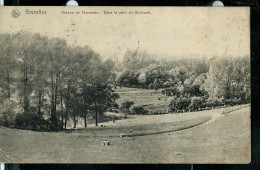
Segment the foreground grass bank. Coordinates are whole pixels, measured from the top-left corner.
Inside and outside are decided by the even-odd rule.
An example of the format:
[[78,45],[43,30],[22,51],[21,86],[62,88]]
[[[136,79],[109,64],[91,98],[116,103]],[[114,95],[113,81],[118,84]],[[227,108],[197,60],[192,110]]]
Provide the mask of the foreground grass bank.
[[[208,162],[217,163],[233,163],[242,162],[247,163],[250,159],[250,108],[248,107],[233,112],[219,120],[204,126],[199,126],[176,132],[127,138],[91,137],[78,133],[67,134],[63,132],[56,133],[38,132],[11,129],[0,127],[0,158],[2,162],[41,163],[53,162],[58,163],[66,162],[71,163],[99,163],[103,162],[110,163],[121,163],[125,162],[132,163],[174,163],[193,162],[204,163]],[[102,146],[101,142],[106,139],[112,144],[109,146]],[[155,115],[159,117],[164,115]],[[95,129],[91,132],[95,133]],[[157,124],[164,124],[162,122]],[[8,158],[7,155],[13,159]]]

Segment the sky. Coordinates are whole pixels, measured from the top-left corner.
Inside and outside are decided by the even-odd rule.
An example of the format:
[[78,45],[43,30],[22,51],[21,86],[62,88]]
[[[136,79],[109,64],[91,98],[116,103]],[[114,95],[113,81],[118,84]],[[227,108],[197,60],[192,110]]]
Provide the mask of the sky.
[[[7,33],[14,33],[23,30],[39,33],[51,37],[58,37],[65,38],[70,45],[90,46],[93,50],[105,58],[111,58],[115,60],[121,61],[127,49],[137,49],[146,51],[159,57],[166,57],[169,59],[172,57],[187,57],[238,56],[250,55],[250,17],[249,8],[227,7],[197,7],[193,8],[189,7],[0,7],[0,32]],[[26,9],[33,11],[43,10],[47,14],[26,14]],[[14,8],[20,12],[19,18],[13,18],[11,13]],[[139,11],[146,12],[150,11],[150,14],[129,14],[130,11],[134,12]],[[89,12],[96,12],[99,14],[82,14],[82,11]],[[104,11],[113,13],[113,14],[104,14]],[[119,12],[126,12],[126,14],[119,15]],[[63,13],[72,12],[75,14],[62,14]],[[77,10],[80,14],[76,14]],[[118,14],[114,14],[115,10]]]

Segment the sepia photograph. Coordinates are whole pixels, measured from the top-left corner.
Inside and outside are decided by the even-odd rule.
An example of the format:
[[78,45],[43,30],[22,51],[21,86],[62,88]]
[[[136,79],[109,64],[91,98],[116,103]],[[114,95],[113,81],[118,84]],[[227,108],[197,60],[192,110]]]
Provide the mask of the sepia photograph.
[[0,7],[0,162],[7,163],[166,163],[182,163],[247,164],[251,162],[251,116],[250,53],[250,11],[248,7],[228,7],[222,8],[214,7],[25,7]]

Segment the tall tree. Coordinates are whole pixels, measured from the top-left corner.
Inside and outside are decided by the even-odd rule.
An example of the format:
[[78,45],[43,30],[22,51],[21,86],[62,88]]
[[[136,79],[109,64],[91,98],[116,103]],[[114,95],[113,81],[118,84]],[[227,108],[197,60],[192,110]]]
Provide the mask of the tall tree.
[[1,49],[0,58],[0,67],[1,71],[0,73],[0,77],[2,80],[3,84],[1,84],[2,89],[4,94],[5,94],[5,99],[11,100],[11,87],[13,75],[15,69],[15,65],[16,63],[12,49],[13,44],[11,35],[7,34],[1,34],[0,37],[0,45]]
[[34,53],[33,48],[34,50],[34,44],[36,40],[35,38],[35,34],[32,34],[28,32],[21,32],[13,36],[14,42],[14,50],[17,56],[18,56],[18,60],[21,71],[20,72],[20,81],[21,85],[20,83],[19,93],[21,97],[22,101],[23,112],[26,114],[30,112],[30,98],[33,90],[32,87],[33,69],[34,69],[33,60],[32,60]]

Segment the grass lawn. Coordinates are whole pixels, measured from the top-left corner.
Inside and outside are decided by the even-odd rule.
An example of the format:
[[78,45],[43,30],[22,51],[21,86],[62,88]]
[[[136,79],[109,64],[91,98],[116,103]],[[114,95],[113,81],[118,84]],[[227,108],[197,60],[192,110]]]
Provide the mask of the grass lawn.
[[[116,91],[120,96],[120,97],[116,102],[120,105],[127,100],[129,101],[133,101],[134,102],[134,106],[143,106],[146,110],[151,111],[163,111],[168,109],[168,106],[170,102],[170,97],[162,94],[162,89],[154,90],[150,89],[146,89],[130,88],[122,87],[121,89],[119,88],[115,89],[115,93]],[[157,99],[161,98],[160,99],[160,100]]]
[[[134,106],[143,106],[146,110],[151,111],[160,111],[166,113],[171,97],[162,94],[162,89],[158,89],[157,91],[150,89],[129,88],[123,87],[122,88],[118,87],[114,91],[119,94],[120,98],[115,101],[118,103],[120,107],[122,103],[128,100],[128,101],[132,101],[134,102]],[[80,118],[78,120],[77,128],[83,128],[84,126],[84,120]],[[124,117],[124,114],[120,113],[117,113],[114,115],[120,119]],[[91,125],[95,124],[95,120],[88,118],[88,124]],[[69,128],[73,128],[73,122],[71,119],[68,123],[67,127]],[[160,100],[157,99],[160,98]]]
[[[121,132],[120,129],[133,127],[133,125],[139,126],[142,121],[146,120],[142,127],[147,130],[150,125],[157,125],[156,130],[162,130],[174,125],[186,124],[179,122],[186,120],[185,122],[204,119],[209,115],[216,115],[217,112],[208,113],[206,112],[195,112],[184,114],[162,115],[143,116],[136,119],[141,121],[133,121],[135,118],[117,121],[113,126],[110,122],[111,127],[107,125],[107,129],[89,127],[90,130],[79,129],[70,133],[58,132],[59,133],[37,132],[18,130],[0,127],[0,162],[40,163],[47,163],[51,162],[60,163],[150,163],[230,163],[248,163],[250,160],[250,108],[248,107],[233,112],[226,116],[211,123],[175,132],[152,135],[123,138],[117,137],[109,137],[103,134],[108,133]],[[101,142],[106,139],[111,142],[111,146],[102,146]],[[156,123],[156,118],[161,118],[159,122]],[[201,114],[201,118],[197,116]],[[126,122],[120,125],[123,121]]]

